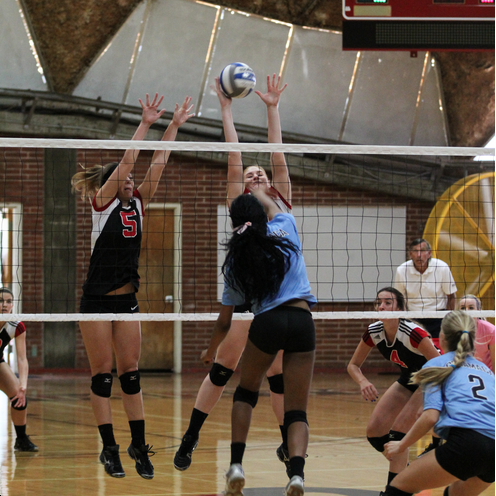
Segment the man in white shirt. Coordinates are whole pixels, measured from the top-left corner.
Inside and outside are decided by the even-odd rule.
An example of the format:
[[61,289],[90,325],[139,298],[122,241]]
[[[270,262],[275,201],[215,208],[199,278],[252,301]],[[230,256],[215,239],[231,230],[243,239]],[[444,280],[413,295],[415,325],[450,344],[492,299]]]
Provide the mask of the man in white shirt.
[[[394,287],[405,295],[408,305],[408,310],[412,311],[421,310],[430,311],[455,310],[457,288],[449,267],[445,262],[432,257],[431,248],[428,242],[421,237],[411,242],[408,249],[411,260],[404,263],[397,268],[394,284]],[[432,336],[434,342],[437,346],[442,318],[427,318],[425,319],[416,319],[419,323],[423,324]]]

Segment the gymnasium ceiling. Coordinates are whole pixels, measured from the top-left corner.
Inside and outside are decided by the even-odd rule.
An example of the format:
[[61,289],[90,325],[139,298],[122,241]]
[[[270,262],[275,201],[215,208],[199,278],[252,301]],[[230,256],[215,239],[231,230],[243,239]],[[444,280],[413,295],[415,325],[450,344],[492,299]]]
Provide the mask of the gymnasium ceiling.
[[[50,89],[58,94],[71,94],[83,77],[92,63],[142,1],[135,0],[19,0],[29,14],[28,20],[34,33]],[[451,146],[483,146],[494,136],[495,124],[495,91],[494,52],[440,52],[433,54],[439,64]],[[335,30],[341,30],[341,18],[342,0],[221,0],[213,3],[296,25]],[[194,23],[189,28],[196,29]]]

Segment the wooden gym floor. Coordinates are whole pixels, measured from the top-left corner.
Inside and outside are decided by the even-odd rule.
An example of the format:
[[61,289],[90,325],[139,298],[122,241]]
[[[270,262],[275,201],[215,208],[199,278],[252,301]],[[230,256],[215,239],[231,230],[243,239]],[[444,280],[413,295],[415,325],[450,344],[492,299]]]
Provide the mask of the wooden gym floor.
[[[114,479],[105,474],[103,466],[98,462],[101,446],[89,400],[89,375],[42,375],[29,377],[29,396],[28,433],[40,449],[39,453],[13,453],[14,436],[6,395],[0,394],[0,496],[7,496],[170,496],[213,496],[221,494],[224,488],[224,474],[229,465],[230,415],[233,391],[238,381],[236,374],[231,380],[224,395],[205,423],[191,467],[185,473],[173,469],[173,457],[188,422],[197,391],[205,374],[142,374],[142,381],[146,414],[147,442],[153,445],[155,476],[154,480],[144,480],[136,474],[134,464],[125,451],[130,441],[128,426],[119,395],[118,381],[114,383],[112,401],[116,439],[121,447],[121,459],[127,476],[122,479]],[[359,496],[376,496],[384,488],[388,468],[387,461],[369,446],[364,435],[365,427],[373,406],[362,400],[357,387],[345,373],[317,373],[314,378],[309,406],[310,440],[305,471],[306,495]],[[287,480],[283,464],[276,459],[275,450],[281,443],[279,429],[271,409],[266,384],[254,414],[244,461],[246,479],[245,496],[281,496]],[[389,375],[369,375],[382,393],[395,378]],[[413,459],[428,443],[430,438],[425,438],[410,452]],[[421,496],[442,496],[443,489],[422,491]],[[495,495],[494,484],[483,495]]]

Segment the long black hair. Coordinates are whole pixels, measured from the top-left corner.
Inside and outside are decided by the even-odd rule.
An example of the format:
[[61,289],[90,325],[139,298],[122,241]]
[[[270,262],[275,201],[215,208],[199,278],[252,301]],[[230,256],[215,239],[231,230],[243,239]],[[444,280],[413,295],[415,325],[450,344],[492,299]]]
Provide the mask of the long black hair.
[[290,266],[290,258],[291,252],[298,253],[299,249],[289,240],[267,234],[267,215],[262,204],[252,195],[245,194],[239,196],[232,202],[230,215],[234,229],[233,235],[224,245],[228,250],[225,261],[222,267],[222,272],[230,285],[244,294],[246,301],[261,303],[265,299],[276,295]]

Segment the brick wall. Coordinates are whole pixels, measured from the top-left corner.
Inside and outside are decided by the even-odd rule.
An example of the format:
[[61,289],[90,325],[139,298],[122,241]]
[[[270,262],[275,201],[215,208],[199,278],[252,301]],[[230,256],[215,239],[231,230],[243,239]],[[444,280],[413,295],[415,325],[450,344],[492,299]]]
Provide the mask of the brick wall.
[[[191,159],[172,156],[153,200],[160,203],[180,203],[182,207],[181,227],[182,261],[182,312],[217,312],[219,307],[216,301],[217,266],[217,206],[225,201],[226,164],[195,162]],[[3,186],[3,201],[20,201],[24,209],[23,256],[23,313],[42,312],[43,246],[42,226],[43,204],[43,150],[19,150],[0,150],[0,174]],[[407,206],[407,240],[420,236],[433,204],[395,197],[391,198],[368,192],[348,189],[293,177],[293,205],[386,205]],[[338,321],[317,321],[317,353],[316,368],[343,368],[351,356],[368,322],[358,320]],[[79,300],[90,256],[91,213],[89,203],[77,198],[77,293],[74,297]],[[212,322],[183,322],[183,368],[189,370],[199,368],[198,354],[207,346],[212,328]],[[42,367],[42,324],[28,323],[28,354],[32,368]],[[79,151],[78,161],[87,164],[117,161],[121,155],[119,151]],[[361,303],[323,303],[316,306],[316,311],[358,311],[372,309]],[[136,184],[142,182],[151,153],[141,152],[135,172]],[[76,368],[89,368],[81,337],[78,331],[76,358]],[[374,349],[367,362],[368,367],[384,368],[384,361]],[[32,357],[30,351],[33,345],[37,345],[38,357]]]

